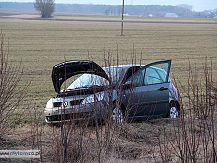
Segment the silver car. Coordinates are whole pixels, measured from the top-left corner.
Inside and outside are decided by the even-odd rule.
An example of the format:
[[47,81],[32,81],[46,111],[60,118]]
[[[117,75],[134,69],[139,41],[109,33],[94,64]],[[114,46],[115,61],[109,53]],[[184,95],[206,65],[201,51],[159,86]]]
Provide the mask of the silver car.
[[[102,67],[92,61],[81,60],[77,61],[73,60],[58,64],[53,67],[52,76],[53,85],[57,95],[49,100],[47,103],[44,111],[45,115],[45,122],[52,124],[59,123],[64,121],[95,120],[105,120],[109,115],[116,123],[121,124],[125,121],[130,122],[140,120],[146,120],[152,118],[167,117],[174,118],[178,118],[180,113],[179,95],[177,90],[173,83],[170,79],[169,76],[171,64],[171,60],[158,61],[147,65],[125,65]],[[71,84],[68,88],[61,90],[61,87],[66,80],[79,75]]]

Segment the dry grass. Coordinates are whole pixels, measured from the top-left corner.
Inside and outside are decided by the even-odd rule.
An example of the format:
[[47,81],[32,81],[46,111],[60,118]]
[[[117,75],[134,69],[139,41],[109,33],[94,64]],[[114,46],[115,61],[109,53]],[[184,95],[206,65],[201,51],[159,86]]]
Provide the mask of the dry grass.
[[[116,142],[111,144],[111,149],[106,155],[105,150],[102,154],[101,159],[105,162],[111,163],[116,162],[142,162],[146,161],[151,162],[160,161],[161,159],[159,152],[159,142],[158,138],[160,134],[163,139],[164,133],[163,128],[167,128],[168,134],[173,135],[172,129],[174,126],[174,122],[167,120],[155,120],[148,123],[128,124],[120,131],[113,134],[115,141]],[[42,148],[42,154],[44,162],[50,161],[59,162],[61,159],[61,150],[62,145],[61,140],[61,135],[60,128],[53,128],[46,126],[39,126],[38,130],[42,132],[38,135],[36,135],[36,132],[32,132],[32,126],[26,125],[22,127],[18,127],[12,132],[8,135],[7,139],[4,143],[3,148],[10,149],[10,148],[17,149],[38,149],[36,144],[39,143]],[[96,135],[93,127],[85,128],[79,128],[78,125],[73,132],[70,132],[68,150],[69,156],[69,160],[77,162],[97,162],[97,153],[98,147]],[[80,131],[85,131],[84,135],[80,135]],[[83,152],[83,161],[79,160],[82,154]],[[82,138],[82,148],[79,143]],[[102,126],[102,130],[104,130],[104,126]],[[35,141],[35,146],[33,146],[34,142]],[[38,141],[35,140],[38,137]]]

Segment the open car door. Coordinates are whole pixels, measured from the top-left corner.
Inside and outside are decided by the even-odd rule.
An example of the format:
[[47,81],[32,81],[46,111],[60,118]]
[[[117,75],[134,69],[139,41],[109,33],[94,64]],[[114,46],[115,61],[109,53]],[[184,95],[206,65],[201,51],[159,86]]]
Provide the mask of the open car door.
[[127,96],[129,100],[130,98],[128,105],[129,103],[130,108],[129,113],[129,117],[131,117],[135,116],[142,119],[151,117],[156,116],[166,116],[169,112],[169,76],[171,64],[171,60],[166,60],[164,61],[160,61],[149,64],[143,67],[139,70],[130,78],[128,80],[126,83],[131,84],[134,86],[132,88],[125,91],[125,96]]
[[150,64],[145,67],[144,81],[144,85],[142,88],[143,92],[144,90],[145,97],[145,101],[143,101],[142,106],[142,113],[149,116],[159,117],[166,117],[169,113],[169,86],[170,88],[169,76],[171,65],[171,60],[167,60],[165,61],[161,61],[153,63]]

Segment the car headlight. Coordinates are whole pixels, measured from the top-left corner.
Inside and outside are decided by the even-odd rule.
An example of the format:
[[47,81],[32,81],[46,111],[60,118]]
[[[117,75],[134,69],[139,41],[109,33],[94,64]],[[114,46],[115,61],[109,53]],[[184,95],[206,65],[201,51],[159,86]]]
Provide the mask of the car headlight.
[[53,108],[53,102],[51,98],[47,103],[46,106],[46,108],[51,109]]
[[93,95],[91,95],[87,97],[83,100],[81,104],[84,105],[82,104],[87,104],[96,102],[101,101],[103,100],[105,95],[104,96],[104,92],[99,92],[101,93],[97,93]]

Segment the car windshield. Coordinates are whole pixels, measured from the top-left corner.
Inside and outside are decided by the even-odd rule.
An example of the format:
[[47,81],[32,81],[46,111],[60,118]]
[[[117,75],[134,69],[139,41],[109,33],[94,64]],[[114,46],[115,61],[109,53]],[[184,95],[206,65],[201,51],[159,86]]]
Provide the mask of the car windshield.
[[[86,73],[84,74],[83,74],[74,81],[67,89],[87,88],[95,86],[102,86],[109,85],[109,81],[104,78],[97,75],[92,74],[88,74]],[[104,69],[104,70],[107,74],[112,80],[112,84],[116,84],[117,83],[121,80],[124,75],[124,69],[120,67],[107,67],[102,69]]]
[[104,69],[104,70],[107,74],[112,80],[112,84],[116,84],[123,79],[125,73],[125,69],[122,67],[106,67],[102,69]]

